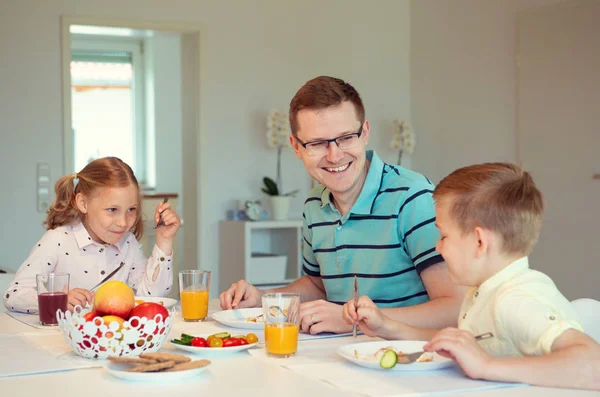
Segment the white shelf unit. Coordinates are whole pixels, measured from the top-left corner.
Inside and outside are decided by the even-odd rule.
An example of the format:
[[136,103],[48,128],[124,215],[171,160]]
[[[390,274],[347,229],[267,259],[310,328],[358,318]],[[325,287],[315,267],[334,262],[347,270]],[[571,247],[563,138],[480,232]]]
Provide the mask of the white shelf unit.
[[[301,256],[302,220],[288,220],[286,221],[262,221],[258,222],[246,221],[221,221],[220,226],[220,249],[219,290],[223,291],[242,278],[258,287],[265,286],[271,286],[287,284],[299,278],[301,274]],[[286,268],[281,268],[283,260]]]

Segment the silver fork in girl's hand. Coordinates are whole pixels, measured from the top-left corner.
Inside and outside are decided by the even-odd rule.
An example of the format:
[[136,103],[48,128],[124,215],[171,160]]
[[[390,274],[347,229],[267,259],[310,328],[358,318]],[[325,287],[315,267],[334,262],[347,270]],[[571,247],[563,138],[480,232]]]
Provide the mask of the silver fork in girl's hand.
[[[162,219],[162,212],[159,216],[159,220],[155,227],[153,228],[155,229],[161,226],[164,226],[165,224],[163,220]],[[163,201],[163,204],[167,203],[169,199],[168,197],[165,197]]]

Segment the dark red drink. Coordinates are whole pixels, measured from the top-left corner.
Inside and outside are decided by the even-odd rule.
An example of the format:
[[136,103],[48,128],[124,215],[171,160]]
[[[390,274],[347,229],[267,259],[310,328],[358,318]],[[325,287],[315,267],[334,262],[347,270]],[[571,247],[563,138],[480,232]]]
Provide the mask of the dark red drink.
[[44,325],[57,325],[56,311],[60,308],[63,312],[67,310],[68,294],[61,292],[46,292],[38,295],[39,318],[41,323]]

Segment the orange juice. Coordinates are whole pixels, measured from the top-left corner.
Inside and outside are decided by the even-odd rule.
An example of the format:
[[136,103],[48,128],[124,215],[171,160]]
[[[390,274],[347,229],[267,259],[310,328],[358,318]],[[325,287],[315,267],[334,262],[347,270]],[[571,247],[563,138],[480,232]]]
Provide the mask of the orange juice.
[[185,290],[180,293],[182,315],[185,321],[198,321],[203,320],[207,317],[208,309],[209,293],[205,290]]
[[283,356],[292,355],[297,351],[299,329],[299,325],[287,322],[285,323],[281,323],[265,324],[265,333],[266,349],[269,354],[279,355]]

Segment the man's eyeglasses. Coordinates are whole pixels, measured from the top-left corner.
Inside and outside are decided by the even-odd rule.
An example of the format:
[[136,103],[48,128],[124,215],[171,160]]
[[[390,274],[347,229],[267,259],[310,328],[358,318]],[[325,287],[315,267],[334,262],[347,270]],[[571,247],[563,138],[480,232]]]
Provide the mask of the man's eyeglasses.
[[363,126],[361,125],[360,129],[355,133],[346,134],[333,139],[313,141],[311,142],[302,142],[299,138],[295,137],[299,144],[304,147],[308,155],[313,156],[322,155],[326,154],[329,148],[329,144],[334,141],[340,150],[347,150],[353,148],[358,144],[360,137],[362,133]]

